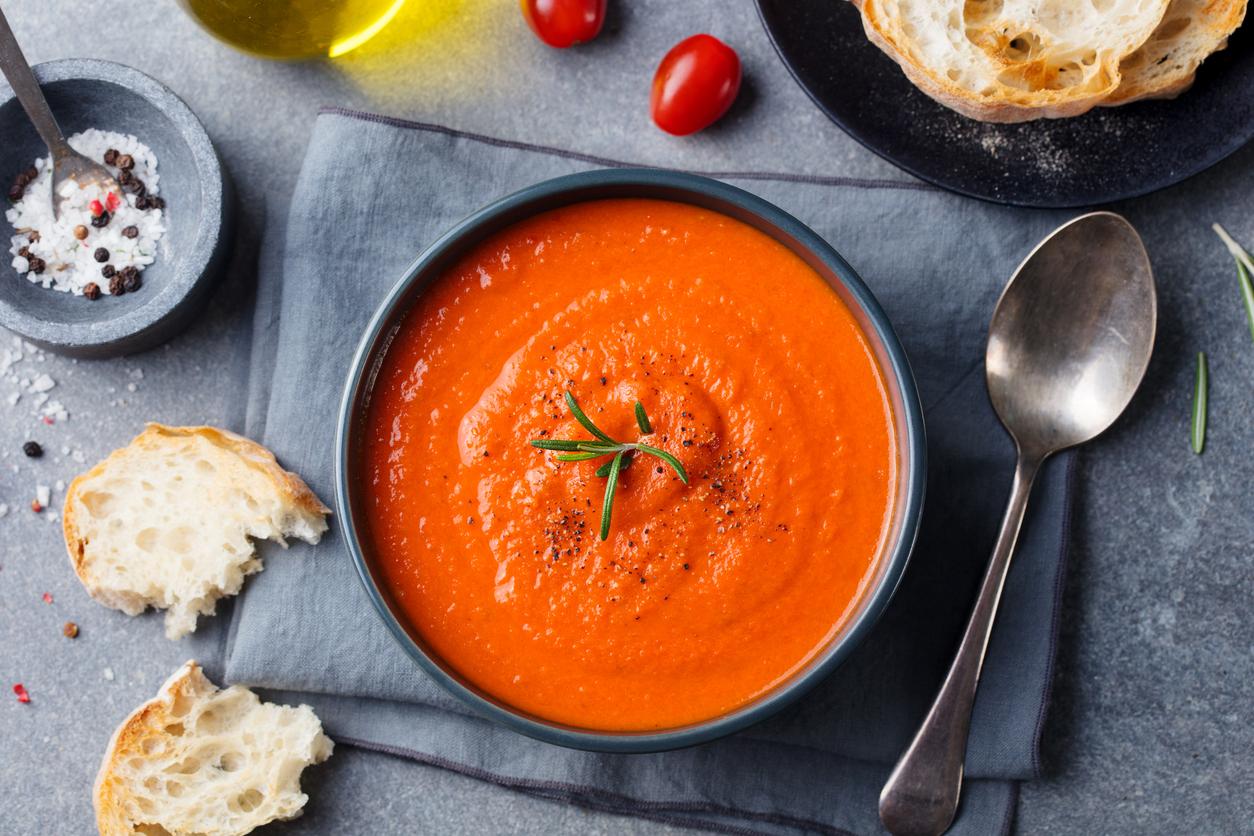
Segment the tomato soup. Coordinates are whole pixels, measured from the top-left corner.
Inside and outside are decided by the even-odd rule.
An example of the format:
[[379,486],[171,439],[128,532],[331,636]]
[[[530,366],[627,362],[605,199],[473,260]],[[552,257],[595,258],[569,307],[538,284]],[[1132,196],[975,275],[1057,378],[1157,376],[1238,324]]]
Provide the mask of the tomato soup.
[[[549,721],[602,731],[659,730],[707,720],[742,706],[790,678],[840,632],[874,579],[891,523],[899,462],[892,413],[881,370],[850,310],[814,270],[770,236],[723,214],[676,201],[617,199],[586,202],[536,215],[487,238],[422,291],[383,357],[364,420],[359,474],[365,546],[400,615],[435,654],[473,685],[505,704]],[[592,439],[563,401],[568,390],[595,424],[616,440],[649,443],[679,458],[690,479],[686,486],[660,458],[639,454],[619,478],[607,540],[599,537],[606,479],[595,471],[610,458],[570,462],[528,444],[533,439]],[[653,431],[645,437],[632,412],[639,400]]]

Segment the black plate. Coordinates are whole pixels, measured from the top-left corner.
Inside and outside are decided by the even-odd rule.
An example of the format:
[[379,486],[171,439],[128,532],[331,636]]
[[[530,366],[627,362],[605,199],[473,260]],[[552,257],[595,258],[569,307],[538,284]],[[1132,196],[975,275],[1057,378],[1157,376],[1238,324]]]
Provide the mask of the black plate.
[[1254,137],[1254,24],[1248,21],[1230,40],[1228,48],[1207,59],[1193,87],[1174,100],[1140,102],[1118,108],[1097,108],[1082,117],[1007,125],[978,123],[943,107],[914,88],[896,64],[865,38],[858,10],[844,0],[757,0],[760,17],[783,62],[819,107],[848,134],[874,152],[916,176],[949,190],[1000,203],[1036,207],[1079,207],[1142,195],[1174,184],[1222,160]]

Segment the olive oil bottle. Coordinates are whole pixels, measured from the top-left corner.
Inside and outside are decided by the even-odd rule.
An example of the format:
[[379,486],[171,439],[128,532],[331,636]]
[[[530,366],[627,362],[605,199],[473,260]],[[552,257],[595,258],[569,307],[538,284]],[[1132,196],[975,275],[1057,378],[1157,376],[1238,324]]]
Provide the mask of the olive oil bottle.
[[405,0],[178,0],[184,9],[209,32],[234,47],[266,58],[295,59],[342,55],[363,44],[385,27],[403,6]]

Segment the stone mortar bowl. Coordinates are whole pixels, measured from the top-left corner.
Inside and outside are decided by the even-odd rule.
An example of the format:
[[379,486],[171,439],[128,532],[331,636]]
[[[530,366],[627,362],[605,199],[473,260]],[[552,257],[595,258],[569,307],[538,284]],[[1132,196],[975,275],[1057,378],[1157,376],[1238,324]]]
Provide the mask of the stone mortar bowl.
[[[66,137],[91,127],[133,135],[151,148],[157,159],[167,228],[156,261],[143,271],[143,288],[136,293],[94,300],[31,283],[11,267],[8,246],[14,230],[3,220],[3,252],[0,258],[0,326],[47,350],[82,357],[100,357],[138,352],[172,338],[203,310],[229,250],[232,213],[230,186],[211,141],[194,113],[164,85],[134,69],[105,60],[69,59],[44,63],[32,68]],[[20,171],[48,152],[8,85],[0,81],[0,181],[7,186]]]

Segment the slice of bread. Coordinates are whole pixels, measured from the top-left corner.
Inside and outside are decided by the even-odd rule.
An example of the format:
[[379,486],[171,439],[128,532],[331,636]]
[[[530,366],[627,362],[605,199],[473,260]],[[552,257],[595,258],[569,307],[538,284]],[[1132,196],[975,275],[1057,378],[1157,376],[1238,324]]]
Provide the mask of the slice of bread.
[[1121,62],[1120,71],[1122,78],[1120,85],[1102,104],[1112,106],[1150,98],[1172,98],[1185,90],[1192,84],[1199,66],[1209,55],[1226,47],[1228,38],[1243,22],[1247,9],[1247,0],[1171,0],[1163,19],[1145,43]]
[[1144,43],[1162,20],[1170,0],[888,0],[861,0],[861,11],[866,35],[899,64],[913,84],[940,103],[974,119],[992,122],[1013,122],[1080,115],[1102,102],[1120,86],[1120,62]]
[[166,610],[165,632],[173,640],[195,630],[198,615],[213,614],[218,598],[238,594],[247,575],[261,571],[262,565],[249,538],[273,539],[286,547],[285,537],[296,537],[315,544],[327,527],[324,516],[330,513],[300,478],[282,469],[268,450],[235,434],[207,427],[169,427],[151,423],[132,442],[74,480],[67,491],[63,512],[64,537],[74,570],[93,599],[134,616],[149,606]]
[[299,787],[303,768],[327,760],[334,744],[322,731],[321,723],[308,705],[294,708],[261,702],[253,692],[237,685],[221,691],[205,677],[196,662],[188,661],[166,681],[155,698],[139,707],[116,730],[106,750],[93,793],[98,828],[101,835],[224,836],[247,833],[267,822],[298,817],[308,799]]

